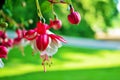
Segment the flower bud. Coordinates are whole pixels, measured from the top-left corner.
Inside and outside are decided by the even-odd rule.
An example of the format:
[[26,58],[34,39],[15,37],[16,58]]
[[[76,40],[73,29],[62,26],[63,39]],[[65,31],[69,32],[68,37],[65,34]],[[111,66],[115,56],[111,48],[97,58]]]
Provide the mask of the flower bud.
[[68,16],[68,21],[72,24],[76,24],[80,23],[81,17],[79,13],[74,11],[74,9],[71,5],[70,7],[70,14]]
[[62,24],[61,20],[56,19],[54,20],[50,20],[50,25],[49,26],[56,30],[60,29],[62,25]]

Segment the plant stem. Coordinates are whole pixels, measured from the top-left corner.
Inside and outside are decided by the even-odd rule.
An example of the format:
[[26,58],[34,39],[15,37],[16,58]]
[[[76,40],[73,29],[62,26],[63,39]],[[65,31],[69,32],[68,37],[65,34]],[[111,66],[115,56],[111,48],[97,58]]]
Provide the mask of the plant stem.
[[42,18],[43,18],[40,7],[39,2],[40,1],[36,0],[36,4],[38,17],[41,19]]
[[52,15],[53,13],[55,20],[57,17],[57,16],[54,10],[54,5],[55,4],[51,3],[52,11]]

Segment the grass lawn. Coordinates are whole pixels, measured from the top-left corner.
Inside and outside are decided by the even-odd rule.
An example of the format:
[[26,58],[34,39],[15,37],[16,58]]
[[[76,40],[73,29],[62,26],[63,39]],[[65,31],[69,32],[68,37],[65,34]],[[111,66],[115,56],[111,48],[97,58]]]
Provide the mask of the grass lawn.
[[0,70],[0,80],[120,80],[120,51],[118,50],[104,50],[88,49],[71,47],[65,46],[59,49],[58,53],[55,55],[54,55],[52,60],[53,62],[52,66],[50,67],[47,66],[47,72],[45,73],[43,72],[43,68],[41,65],[41,60],[39,59],[39,55],[37,54],[33,56],[31,54],[32,51],[30,47],[28,45],[25,49],[25,56],[22,56],[20,50],[17,48],[12,49],[9,54],[8,56],[8,60],[3,60],[5,63],[5,67],[1,69]]

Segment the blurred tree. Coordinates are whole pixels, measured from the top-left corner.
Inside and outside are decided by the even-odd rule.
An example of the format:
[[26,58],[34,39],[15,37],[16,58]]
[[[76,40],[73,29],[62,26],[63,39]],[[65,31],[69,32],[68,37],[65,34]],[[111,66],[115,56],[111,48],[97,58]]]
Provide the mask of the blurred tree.
[[[60,34],[72,36],[87,37],[94,37],[94,34],[96,30],[100,30],[105,31],[107,28],[112,26],[112,21],[118,14],[118,12],[116,6],[115,0],[80,0],[62,0],[68,3],[72,3],[72,4],[77,11],[80,12],[80,13],[82,17],[81,23],[77,25],[71,25],[67,20],[67,15],[69,14],[68,5],[64,4],[55,4],[53,7],[55,11],[58,16],[58,18],[62,20],[63,24],[63,28],[62,28],[58,31],[51,30],[54,32]],[[6,0],[4,7],[3,5],[3,10],[5,14],[9,16],[9,17],[14,19],[16,22],[21,24],[27,29],[35,27],[36,24],[34,24],[38,21],[36,8],[35,1],[36,0],[14,0],[16,1],[10,0]],[[39,0],[43,16],[45,17],[46,21],[46,23],[49,23],[49,19],[52,18],[53,18],[52,10],[52,6],[51,6],[50,2],[47,1],[49,0]],[[16,25],[11,25],[10,29],[17,28]],[[60,0],[55,0],[58,1],[62,1]],[[74,29],[74,33],[72,32]],[[33,23],[29,23],[32,22],[33,20]]]

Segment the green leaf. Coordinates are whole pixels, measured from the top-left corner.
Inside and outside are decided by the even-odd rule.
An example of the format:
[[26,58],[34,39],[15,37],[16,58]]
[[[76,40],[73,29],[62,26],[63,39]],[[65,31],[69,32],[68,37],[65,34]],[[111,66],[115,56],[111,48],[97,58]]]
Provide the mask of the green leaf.
[[72,3],[71,0],[63,0],[66,2],[70,4]]
[[41,6],[42,13],[44,14],[45,13],[49,13],[52,9],[51,3],[47,1],[44,1]]

